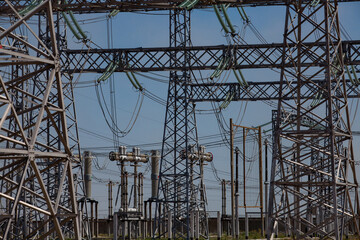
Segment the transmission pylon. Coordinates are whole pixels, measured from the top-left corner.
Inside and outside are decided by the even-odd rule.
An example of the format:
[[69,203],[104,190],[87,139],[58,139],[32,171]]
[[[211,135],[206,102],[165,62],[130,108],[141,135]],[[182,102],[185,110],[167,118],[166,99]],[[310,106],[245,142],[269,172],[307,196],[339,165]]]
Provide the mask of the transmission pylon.
[[[20,239],[55,237],[62,239],[69,237],[80,238],[78,215],[73,174],[73,164],[79,162],[73,157],[72,147],[78,143],[70,144],[68,133],[67,116],[66,111],[71,108],[64,100],[64,82],[60,72],[59,35],[55,25],[60,18],[54,19],[52,1],[35,2],[19,11],[13,7],[11,1],[5,1],[7,6],[11,9],[11,16],[14,20],[4,27],[0,27],[0,39],[1,45],[0,52],[3,56],[1,63],[2,72],[7,73],[7,68],[16,66],[19,70],[8,75],[4,74],[0,80],[0,107],[1,111],[0,130],[1,154],[2,164],[0,171],[0,184],[1,188],[0,199],[1,208],[0,233],[3,239]],[[40,27],[36,29],[26,21],[31,20],[39,20]]]
[[[274,151],[271,175],[271,186],[269,204],[270,222],[268,232],[270,238],[278,225],[285,228],[294,238],[299,239],[313,237],[342,239],[347,230],[359,235],[359,227],[356,218],[356,210],[359,206],[357,189],[358,185],[356,177],[347,96],[347,88],[344,78],[344,51],[341,42],[337,1],[322,0],[318,1],[305,1],[299,0],[289,2],[287,6],[284,34],[280,90],[280,94],[277,110],[274,115]],[[305,42],[326,42],[324,47],[313,48]],[[306,98],[301,98],[309,84],[313,85],[311,94]],[[292,91],[283,91],[292,80],[297,83]],[[315,80],[325,76],[325,80],[320,83]],[[303,63],[310,60],[311,64]]]
[[[191,45],[190,26],[190,12],[183,9],[170,10],[170,47],[175,47],[181,49],[170,54],[170,65],[184,70],[170,71],[170,77],[167,102],[161,160],[160,166],[159,187],[159,194],[158,194],[154,237],[185,238],[189,239],[194,234],[193,229],[195,216],[199,216],[200,226],[204,226],[199,230],[203,235],[207,235],[207,222],[205,204],[202,195],[204,193],[201,179],[200,160],[190,157],[191,153],[200,151],[198,143],[195,116],[195,107],[189,100],[191,97],[191,91],[188,85],[191,81],[189,70],[185,70],[190,65],[190,58],[185,48]],[[170,234],[165,224],[169,224],[168,216],[171,216],[172,229]],[[163,206],[161,211],[159,212],[160,206]]]

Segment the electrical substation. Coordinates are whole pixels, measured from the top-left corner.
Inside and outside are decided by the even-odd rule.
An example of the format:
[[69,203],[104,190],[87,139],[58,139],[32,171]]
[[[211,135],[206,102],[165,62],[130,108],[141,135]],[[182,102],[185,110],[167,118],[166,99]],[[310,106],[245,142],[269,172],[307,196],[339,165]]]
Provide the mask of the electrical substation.
[[[360,153],[358,104],[360,100],[360,31],[355,23],[359,18],[360,2],[356,0],[130,0],[0,0],[0,239],[211,239],[360,239],[360,204],[357,177]],[[124,131],[119,127],[127,123],[127,114],[130,120]],[[135,105],[133,112],[123,108]]]

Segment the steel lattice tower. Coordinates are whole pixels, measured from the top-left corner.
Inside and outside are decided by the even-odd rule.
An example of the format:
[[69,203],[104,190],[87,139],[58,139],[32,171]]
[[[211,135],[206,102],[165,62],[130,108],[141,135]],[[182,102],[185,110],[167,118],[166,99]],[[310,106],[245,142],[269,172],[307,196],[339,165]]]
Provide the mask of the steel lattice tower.
[[[77,146],[77,137],[69,139],[68,129],[74,127],[74,122],[70,121],[70,125],[67,124],[68,117],[66,113],[73,110],[73,103],[65,103],[63,90],[73,92],[67,80],[63,81],[61,73],[59,48],[66,41],[59,35],[59,17],[54,19],[52,1],[44,1],[35,7],[18,11],[14,9],[10,1],[6,1],[7,6],[12,9],[13,21],[6,27],[0,29],[0,38],[2,45],[0,51],[2,55],[8,57],[2,59],[2,66],[6,72],[6,66],[15,66],[19,69],[10,75],[5,75],[0,81],[1,108],[0,134],[2,165],[0,172],[0,186],[2,187],[0,199],[2,214],[0,225],[0,233],[4,239],[27,239],[37,236],[44,238],[52,235],[64,240],[66,236],[80,238],[78,216],[73,175],[73,164],[78,162],[72,155],[73,146]],[[30,27],[26,20],[37,18],[39,25],[38,29]],[[28,36],[19,35],[25,30],[29,32]]]
[[[154,237],[162,237],[169,232],[165,226],[167,222],[168,212],[171,212],[172,222],[172,234],[173,238],[190,238],[191,225],[193,221],[190,219],[191,213],[199,212],[199,219],[203,227],[201,231],[203,235],[207,235],[207,222],[205,212],[205,205],[201,199],[200,195],[203,194],[200,187],[201,183],[201,175],[199,165],[199,161],[190,157],[190,153],[199,150],[197,135],[195,116],[195,106],[190,102],[191,96],[191,91],[188,85],[191,81],[190,76],[190,71],[186,70],[190,64],[189,56],[185,48],[191,45],[190,24],[190,12],[183,9],[170,10],[170,47],[175,47],[181,49],[170,54],[170,65],[185,70],[175,71],[170,71],[170,77],[168,93],[161,161],[160,165],[159,190],[156,212],[155,230]],[[160,216],[158,212],[160,204],[165,207]]]
[[[317,3],[298,1],[290,1],[287,6],[283,48],[280,89],[280,96],[277,110],[274,116],[274,151],[271,178],[270,203],[270,217],[269,232],[274,233],[276,225],[284,226],[296,239],[312,237],[342,239],[347,229],[359,233],[358,223],[355,219],[357,212],[354,208],[359,206],[358,202],[353,203],[354,193],[357,202],[357,186],[347,98],[347,89],[344,77],[345,68],[340,33],[337,1],[322,0]],[[313,48],[304,44],[310,42],[326,42],[325,46]],[[292,81],[296,81],[296,86],[290,91],[281,91]],[[312,85],[313,91],[305,98],[300,97],[307,91],[305,85]],[[325,81],[320,82],[313,81],[325,77]],[[303,64],[311,59],[312,64]]]

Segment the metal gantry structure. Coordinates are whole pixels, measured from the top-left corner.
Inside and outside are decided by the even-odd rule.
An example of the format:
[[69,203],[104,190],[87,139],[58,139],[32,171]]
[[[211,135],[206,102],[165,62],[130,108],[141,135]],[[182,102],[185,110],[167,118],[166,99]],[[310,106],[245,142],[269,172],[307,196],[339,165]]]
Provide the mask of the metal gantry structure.
[[[4,144],[0,149],[3,161],[1,172],[1,232],[5,237],[17,239],[39,233],[43,238],[55,232],[62,240],[68,231],[76,238],[80,238],[72,170],[73,156],[69,144],[68,128],[67,117],[66,106],[74,106],[71,88],[63,88],[62,76],[66,76],[70,83],[72,74],[82,72],[103,72],[111,62],[122,61],[114,71],[170,71],[169,85],[160,173],[158,203],[165,204],[167,211],[171,211],[172,227],[170,237],[168,228],[161,228],[168,220],[165,212],[157,215],[154,237],[191,238],[193,224],[191,212],[198,212],[203,236],[207,237],[206,209],[202,196],[201,170],[196,159],[190,158],[191,148],[198,148],[194,101],[223,101],[229,93],[235,96],[232,100],[279,100],[277,111],[274,115],[274,151],[271,181],[269,238],[276,225],[286,226],[296,238],[316,237],[341,239],[346,229],[359,234],[358,220],[359,208],[356,177],[347,99],[358,96],[359,88],[343,78],[345,65],[359,65],[360,55],[360,41],[341,42],[338,15],[338,2],[355,2],[355,0],[327,1],[283,0],[205,1],[199,0],[194,9],[225,3],[230,6],[260,6],[283,5],[286,9],[284,43],[231,46],[190,46],[190,11],[178,7],[182,1],[66,0],[55,1],[46,0],[23,15],[18,13],[31,4],[30,0],[15,1],[5,0],[0,3],[0,13],[11,16],[15,21],[0,29],[1,53],[8,58],[1,59],[1,66],[13,68],[12,73],[1,81],[1,140]],[[167,10],[170,14],[170,47],[159,48],[70,50],[59,47],[60,31],[54,24],[53,12],[72,11],[79,13],[104,12],[115,9],[128,12],[137,11]],[[196,84],[191,82],[190,71],[216,69],[221,59],[225,55],[230,57],[234,69],[276,68],[281,70],[280,82],[250,82],[247,87],[229,83],[218,86],[214,83]],[[44,17],[48,36],[42,40],[25,22],[35,15]],[[27,40],[16,31],[22,25],[30,30],[31,38]],[[282,118],[285,111],[291,113],[292,118]],[[312,17],[316,12],[321,16],[316,22]],[[311,120],[312,125],[302,123],[304,119]],[[59,178],[50,177],[51,172],[58,174]],[[38,225],[39,219],[48,219]],[[310,5],[313,11],[305,11]],[[63,89],[71,89],[65,95]],[[51,139],[58,139],[56,145]]]
[[[282,62],[280,84],[280,93],[274,127],[274,146],[271,177],[269,213],[271,217],[271,227],[280,224],[290,230],[291,234],[297,239],[313,237],[342,239],[349,228],[359,235],[359,223],[357,217],[359,205],[357,194],[358,185],[356,176],[350,119],[347,97],[347,88],[345,78],[344,50],[341,43],[338,2],[319,1],[318,4],[304,3],[300,0],[288,5],[286,9],[286,13],[283,48]],[[307,41],[325,42],[324,47],[314,49],[303,44]],[[302,98],[302,94],[307,91],[309,84],[318,90],[306,98]],[[290,81],[296,82],[296,86],[290,91],[282,91]],[[313,63],[307,66],[302,64],[310,56]],[[284,112],[292,113],[294,117],[282,118]],[[320,77],[325,77],[322,84],[313,81]],[[289,48],[288,44],[295,44],[294,48]],[[312,18],[317,13],[317,22]],[[294,67],[285,67],[290,63]],[[305,120],[312,124],[304,124]],[[351,195],[355,192],[355,200]],[[309,7],[314,9],[308,12]],[[274,231],[269,230],[269,234]]]
[[[26,8],[20,11],[14,8],[11,1],[3,1],[1,5],[5,5],[10,9],[9,18],[9,23],[1,27],[0,39],[1,43],[1,66],[3,74],[0,80],[1,110],[1,168],[0,172],[1,200],[1,235],[3,239],[27,239],[35,237],[41,233],[42,238],[56,236],[60,239],[65,239],[65,235],[76,238],[80,238],[77,204],[73,172],[73,165],[78,163],[78,159],[74,157],[72,146],[78,145],[68,138],[69,127],[67,110],[72,109],[72,104],[65,104],[64,95],[70,98],[69,90],[66,86],[68,82],[62,78],[60,61],[59,44],[63,43],[57,28],[59,19],[53,13],[52,1],[43,1],[33,8]],[[39,27],[34,27],[26,21],[37,18],[39,22]],[[26,31],[30,35],[22,35]]]
[[[237,69],[281,68],[283,65],[281,56],[288,54],[283,47],[283,43],[272,43],[270,44],[226,45],[208,46],[185,46],[183,50],[188,53],[188,66],[176,65],[170,65],[170,56],[177,53],[182,50],[181,48],[172,46],[168,47],[146,48],[108,49],[67,49],[61,52],[62,60],[64,71],[69,73],[90,72],[99,73],[103,72],[111,62],[118,61],[121,57],[123,64],[119,66],[114,70],[118,72],[129,71],[138,71],[145,72],[149,71],[194,70],[215,70],[218,66],[223,56],[228,56],[233,60],[232,68]],[[344,57],[344,63],[348,65],[360,65],[360,40],[341,41]],[[309,66],[315,62],[310,53],[316,51],[316,49],[326,47],[326,43],[322,41],[314,41],[310,40],[303,43],[303,46],[308,48],[309,52],[303,53],[309,57],[302,61],[302,66]],[[295,43],[288,43],[288,48],[296,47]],[[291,63],[285,63],[284,67],[292,67]]]
[[[178,48],[179,50],[170,54],[169,65],[181,70],[171,70],[170,75],[166,111],[163,142],[160,166],[159,185],[157,205],[156,209],[158,209],[160,203],[165,205],[166,211],[172,212],[172,232],[168,232],[167,228],[160,229],[169,213],[164,211],[160,214],[156,211],[156,216],[153,237],[163,238],[166,232],[169,238],[186,238],[190,236],[190,231],[193,226],[193,222],[190,218],[192,212],[201,210],[197,195],[197,185],[199,185],[200,173],[194,166],[196,161],[189,158],[190,146],[194,145],[198,148],[195,114],[194,106],[190,103],[189,86],[191,79],[189,68],[189,54],[182,50],[190,45],[191,41],[190,20],[190,12],[183,9],[170,10],[170,47]],[[185,152],[185,156],[181,153]]]

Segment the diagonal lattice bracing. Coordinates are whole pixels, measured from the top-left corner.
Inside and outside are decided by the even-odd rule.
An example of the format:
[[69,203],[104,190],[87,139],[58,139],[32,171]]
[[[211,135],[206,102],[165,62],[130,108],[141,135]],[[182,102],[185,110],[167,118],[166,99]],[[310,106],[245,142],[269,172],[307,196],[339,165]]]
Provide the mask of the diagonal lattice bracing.
[[[70,10],[82,13],[102,12],[116,9],[122,12],[145,11],[150,11],[169,10],[176,9],[178,5],[182,3],[182,0],[167,1],[161,0],[138,0],[136,1],[128,0],[60,0],[58,1],[53,1],[53,11],[66,11]],[[284,5],[288,2],[285,0],[245,0],[241,1],[233,0],[219,0],[213,1],[203,0],[199,0],[193,8],[205,8],[213,5],[224,4],[230,4],[231,7],[240,6],[261,6]],[[11,0],[13,3],[16,9],[21,9],[29,5],[34,1],[31,0]],[[0,12],[7,13],[12,10],[5,4],[1,0],[0,5]],[[339,2],[354,2],[359,0],[339,0]],[[310,3],[313,0],[304,0],[304,2]]]
[[[61,58],[63,65],[63,71],[68,73],[91,72],[103,72],[111,62],[115,62],[120,60],[123,64],[118,66],[115,70],[116,72],[133,71],[166,71],[203,70],[216,69],[224,55],[231,57],[231,61],[238,64],[233,64],[232,68],[237,69],[274,68],[282,68],[282,55],[290,52],[284,52],[282,43],[273,43],[271,44],[226,45],[208,46],[187,46],[186,50],[189,60],[188,66],[183,66],[179,64],[170,65],[170,57],[182,50],[178,47],[137,48],[123,49],[113,49],[65,50],[61,51]],[[306,52],[301,60],[302,66],[322,65],[324,59],[315,53],[322,50],[327,44],[322,41],[313,41],[309,40],[303,43],[302,49]],[[341,43],[344,50],[344,59],[346,64],[351,65],[360,65],[360,41],[354,40],[352,41],[345,41]],[[289,43],[289,48],[295,48],[295,43]],[[292,63],[288,62],[285,67],[293,67]]]
[[[200,185],[201,180],[201,176],[198,159],[192,159],[189,154],[193,151],[199,151],[196,126],[194,107],[190,102],[191,96],[191,92],[188,83],[190,83],[190,72],[185,70],[179,71],[170,71],[170,77],[165,121],[165,125],[160,168],[159,185],[159,196],[158,196],[154,236],[160,238],[165,237],[179,239],[190,238],[191,230],[194,229],[193,220],[189,219],[199,212],[199,220],[202,227],[201,231],[203,236],[207,237],[207,220],[205,212],[205,206]],[[180,69],[185,69],[189,64],[189,54],[184,50],[190,43],[190,13],[185,10],[172,10],[170,13],[170,46],[180,50],[169,54],[170,65]],[[157,213],[161,205],[164,206],[162,214]],[[171,215],[171,230],[168,229],[169,219]]]
[[[208,101],[217,102],[225,101],[228,96],[233,96],[231,101],[256,101],[277,100],[279,99],[280,83],[279,81],[255,82],[248,81],[246,86],[239,84],[238,82],[234,83],[201,83],[189,84],[191,91],[191,102],[204,102]],[[303,84],[304,91],[301,94],[301,99],[308,99],[317,94],[318,88],[324,84],[324,80],[314,80],[312,84]],[[358,98],[360,95],[360,90],[359,86],[355,85],[349,80],[346,81],[347,94],[347,98]],[[294,90],[296,86],[296,82],[292,81],[287,84],[282,86],[283,100],[292,100],[293,98],[291,94]],[[319,101],[321,101],[315,98],[310,101],[314,104]]]
[[[292,1],[287,7],[283,49],[282,62],[278,108],[273,116],[274,126],[274,146],[270,198],[270,216],[269,233],[273,235],[277,225],[284,227],[288,233],[298,239],[313,237],[342,239],[346,232],[359,233],[359,226],[355,220],[357,210],[353,208],[360,205],[354,203],[355,198],[357,202],[357,186],[347,100],[347,93],[348,87],[344,78],[345,70],[343,46],[341,42],[338,15],[337,2],[332,3],[326,0],[322,0],[317,3],[304,3],[300,1]],[[291,81],[297,83],[292,90],[288,92],[287,87]],[[324,47],[315,47],[316,42],[325,42]],[[301,65],[305,60],[314,62],[307,66]],[[315,80],[321,77],[326,79],[320,84]],[[311,45],[304,45],[310,41],[315,43]],[[294,67],[286,68],[289,64]],[[317,20],[312,16],[317,15]]]
[[[76,200],[73,177],[73,162],[72,151],[69,143],[67,119],[66,115],[67,107],[64,102],[63,83],[60,71],[60,66],[57,36],[54,26],[54,18],[52,10],[52,1],[43,1],[32,9],[20,13],[14,9],[10,1],[4,1],[12,11],[12,18],[6,26],[2,26],[0,30],[0,40],[2,44],[0,51],[2,56],[1,65],[3,75],[0,79],[0,123],[0,154],[1,158],[0,173],[0,209],[1,213],[0,228],[0,233],[3,239],[26,239],[40,237],[57,237],[62,240],[68,237],[80,238]],[[33,18],[43,18],[42,27],[46,28],[46,37],[42,36],[41,30],[29,25],[26,21]],[[25,31],[30,34],[25,37],[20,34]]]

